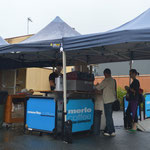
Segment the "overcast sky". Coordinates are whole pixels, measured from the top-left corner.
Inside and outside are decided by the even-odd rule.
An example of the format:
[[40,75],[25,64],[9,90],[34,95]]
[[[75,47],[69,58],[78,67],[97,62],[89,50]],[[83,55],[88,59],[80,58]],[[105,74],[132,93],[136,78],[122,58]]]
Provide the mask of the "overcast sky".
[[82,34],[94,33],[99,32],[103,32],[114,28],[119,26],[124,23],[134,18],[146,10],[150,7],[150,0],[0,0],[0,35],[4,38],[19,36],[27,34],[27,17],[30,17],[33,21],[33,23],[30,23],[30,33],[36,33],[44,27],[53,20],[56,16],[60,16],[63,20]]

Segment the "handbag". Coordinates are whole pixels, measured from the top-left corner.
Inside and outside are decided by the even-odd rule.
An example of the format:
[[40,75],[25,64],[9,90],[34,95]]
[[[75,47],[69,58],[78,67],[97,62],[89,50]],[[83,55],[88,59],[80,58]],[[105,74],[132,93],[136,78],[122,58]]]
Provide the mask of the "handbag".
[[[115,111],[119,111],[120,109],[120,101],[117,99],[113,102],[112,106],[112,110]],[[115,84],[116,98],[117,98],[117,87],[116,80],[114,78]]]
[[120,109],[120,101],[118,99],[114,101],[112,107],[113,111],[119,111]]

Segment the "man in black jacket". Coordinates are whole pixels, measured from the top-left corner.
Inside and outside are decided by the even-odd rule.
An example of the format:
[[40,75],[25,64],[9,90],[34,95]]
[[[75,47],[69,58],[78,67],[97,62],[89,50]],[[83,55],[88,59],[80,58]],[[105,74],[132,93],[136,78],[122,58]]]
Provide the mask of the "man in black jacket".
[[56,87],[55,82],[55,78],[59,77],[57,76],[62,76],[61,71],[62,71],[62,67],[58,66],[59,67],[56,67],[55,71],[49,75],[49,77],[50,89],[53,91],[55,88]]

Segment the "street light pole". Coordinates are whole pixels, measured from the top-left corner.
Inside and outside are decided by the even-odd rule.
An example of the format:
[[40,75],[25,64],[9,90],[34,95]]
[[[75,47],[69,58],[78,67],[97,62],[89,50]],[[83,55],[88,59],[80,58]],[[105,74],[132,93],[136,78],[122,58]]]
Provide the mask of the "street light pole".
[[28,17],[27,20],[27,36],[29,33],[29,22],[34,22],[31,20],[32,19]]
[[27,18],[27,36],[29,33],[29,20]]

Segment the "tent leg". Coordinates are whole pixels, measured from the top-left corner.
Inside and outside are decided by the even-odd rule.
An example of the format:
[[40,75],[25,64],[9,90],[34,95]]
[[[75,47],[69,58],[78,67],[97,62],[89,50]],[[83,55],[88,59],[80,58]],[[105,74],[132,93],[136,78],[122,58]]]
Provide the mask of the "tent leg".
[[66,52],[64,51],[62,52],[63,56],[63,91],[64,105],[64,113],[65,117],[64,115],[65,119],[64,117],[65,121],[68,120],[66,118],[67,108],[66,110],[67,100],[67,88],[66,75]]
[[15,95],[16,91],[16,74],[17,70],[15,68],[14,73],[14,92],[13,92]]
[[[132,68],[133,61],[131,59],[129,64],[130,66],[130,71]],[[129,77],[129,86],[131,83],[131,77]]]

